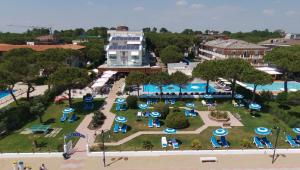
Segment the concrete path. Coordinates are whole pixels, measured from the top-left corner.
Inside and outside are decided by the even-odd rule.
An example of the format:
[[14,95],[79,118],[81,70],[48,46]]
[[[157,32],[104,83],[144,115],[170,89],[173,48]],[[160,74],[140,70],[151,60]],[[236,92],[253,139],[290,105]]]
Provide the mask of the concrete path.
[[95,139],[95,133],[98,134],[103,130],[109,130],[112,125],[114,120],[115,114],[111,113],[110,110],[112,107],[117,97],[116,93],[119,91],[124,84],[125,83],[125,79],[120,79],[119,81],[115,82],[108,96],[105,100],[104,105],[100,108],[101,112],[103,112],[106,117],[106,118],[103,125],[99,128],[95,130],[89,130],[88,126],[92,120],[93,114],[93,113],[90,114],[85,116],[85,117],[78,127],[77,127],[76,131],[87,136],[87,139],[81,138],[80,138],[75,147],[76,153],[75,151],[75,156],[79,154],[85,154],[87,148],[86,144],[92,145],[94,143]]
[[[204,125],[193,131],[177,131],[176,135],[177,134],[198,134],[205,130],[206,128],[211,127],[222,127],[224,123],[215,121],[209,118],[209,116],[208,116],[210,112],[208,111],[202,111],[194,110],[199,113],[199,115],[203,121],[204,123]],[[141,135],[148,135],[161,134],[165,134],[164,132],[160,131],[139,131],[118,141],[119,142],[114,142],[106,143],[107,146],[115,146],[123,144]],[[238,120],[230,113],[229,112],[230,119],[229,123],[230,121],[231,126],[243,126],[243,124]],[[184,108],[186,107],[182,107],[180,108]]]

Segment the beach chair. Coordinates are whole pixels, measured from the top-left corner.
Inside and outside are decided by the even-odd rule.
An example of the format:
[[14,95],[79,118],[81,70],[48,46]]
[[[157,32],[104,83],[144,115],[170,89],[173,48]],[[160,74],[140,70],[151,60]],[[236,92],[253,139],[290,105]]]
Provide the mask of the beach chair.
[[265,137],[263,137],[262,140],[265,145],[270,149],[274,147],[273,146],[269,140]]
[[190,111],[189,110],[185,110],[185,116],[188,117],[190,116]]
[[146,111],[144,116],[147,117],[151,116],[150,115],[150,112],[148,111]]
[[127,109],[127,107],[124,103],[124,106],[123,104],[121,110],[124,111],[128,110]]
[[66,121],[67,118],[67,114],[63,114],[63,115],[60,119],[61,123],[62,122]]
[[168,146],[167,139],[166,137],[162,137],[161,140],[161,142],[162,148],[166,148]]
[[177,102],[176,101],[173,97],[170,102],[172,106],[173,105]]
[[201,100],[201,102],[203,106],[207,106],[207,104],[205,100]]
[[124,133],[128,132],[127,131],[127,125],[125,124],[123,124],[121,128],[121,132]]
[[114,133],[118,133],[119,131],[119,125],[120,124],[116,123],[114,125]]
[[223,147],[227,148],[228,147],[229,147],[228,141],[226,140],[225,136],[221,136],[221,139],[220,139]]
[[215,137],[216,136],[212,136],[210,140],[212,144],[213,147],[216,148],[220,148],[221,146],[217,141]]
[[147,102],[146,102],[149,107],[152,103],[151,99],[147,99]]
[[286,137],[286,142],[288,142],[291,146],[292,147],[299,147],[300,146],[297,142],[296,144],[295,140],[292,138],[293,137],[287,134]]
[[176,139],[175,138],[171,140],[173,149],[179,149],[179,145]]
[[155,124],[157,128],[160,128],[161,125],[159,119],[157,117],[155,120]]
[[71,117],[71,118],[68,119],[68,122],[73,122],[77,119],[77,115],[75,114],[74,113]]
[[153,99],[153,104],[157,104],[158,103],[158,99]]
[[165,104],[169,104],[169,100],[167,99],[165,99]]
[[153,119],[149,118],[148,121],[148,126],[149,128],[153,128]]
[[300,143],[300,135],[297,135],[296,138],[296,142],[299,143]]
[[116,106],[116,111],[120,111],[121,109],[121,107],[118,103]]
[[256,147],[260,149],[263,149],[264,147],[264,145],[263,144],[257,136],[256,135],[253,139],[253,143],[255,143]]
[[190,111],[190,115],[193,117],[196,117],[197,116],[197,112],[194,111],[194,109]]

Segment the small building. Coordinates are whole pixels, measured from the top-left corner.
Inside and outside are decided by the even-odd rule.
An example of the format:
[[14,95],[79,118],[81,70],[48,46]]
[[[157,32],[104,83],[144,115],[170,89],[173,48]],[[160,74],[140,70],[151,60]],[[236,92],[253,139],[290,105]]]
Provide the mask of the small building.
[[273,80],[277,80],[277,79],[281,78],[282,73],[276,68],[270,67],[256,67],[256,69],[266,73],[272,76]]
[[272,50],[273,48],[280,47],[286,47],[294,45],[300,45],[300,39],[294,39],[278,38],[274,38],[276,39],[271,39],[257,43],[260,45],[268,48],[268,50]]
[[45,35],[37,37],[36,38],[35,44],[51,45],[52,44],[59,44],[60,40],[58,36],[53,34],[49,35]]
[[98,67],[99,73],[107,70],[111,70],[121,72],[140,71],[149,73],[154,71],[155,72],[160,71],[160,67],[150,67],[150,55],[147,51],[146,53],[144,34],[142,31],[130,31],[124,26],[118,28],[115,30],[108,30],[109,37],[108,39],[109,43],[105,46],[107,62],[106,63]]
[[263,56],[264,56],[267,50],[267,48],[256,44],[246,42],[246,41],[231,39],[217,39],[215,40],[206,42],[199,48],[199,52],[198,57],[199,57],[203,60],[227,59],[230,58],[241,58],[246,60],[250,62],[252,65],[257,66],[264,66]]

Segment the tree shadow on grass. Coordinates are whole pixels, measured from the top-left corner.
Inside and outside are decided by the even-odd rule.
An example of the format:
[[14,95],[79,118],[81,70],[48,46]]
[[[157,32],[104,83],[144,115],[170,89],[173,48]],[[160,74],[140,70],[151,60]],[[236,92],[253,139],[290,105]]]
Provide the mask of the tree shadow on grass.
[[94,105],[93,109],[85,110],[84,108],[84,104],[83,100],[82,102],[76,102],[72,104],[72,106],[75,110],[75,112],[81,115],[85,115],[100,109],[103,105],[104,104],[104,100],[96,100],[94,101]]
[[49,119],[42,124],[47,125],[51,124],[56,123],[56,119],[55,118],[51,118]]

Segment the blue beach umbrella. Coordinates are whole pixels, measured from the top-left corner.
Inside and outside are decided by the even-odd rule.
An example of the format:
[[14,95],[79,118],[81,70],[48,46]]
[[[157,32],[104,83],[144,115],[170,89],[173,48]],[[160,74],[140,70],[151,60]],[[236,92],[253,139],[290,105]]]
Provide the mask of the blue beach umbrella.
[[243,99],[245,97],[243,95],[239,94],[235,94],[234,98],[235,97],[237,99]]
[[186,107],[193,108],[195,107],[195,104],[193,103],[186,103]]
[[71,108],[66,108],[63,110],[63,114],[67,114],[71,113],[75,111],[75,109]]
[[249,109],[256,110],[260,110],[261,109],[261,105],[260,105],[256,103],[252,103],[249,105]]
[[271,132],[271,130],[267,128],[263,127],[258,127],[254,129],[255,133],[259,135],[269,135]]
[[205,94],[204,97],[206,99],[213,99],[213,96],[208,94]]
[[93,102],[93,97],[85,97],[84,100],[86,102]]
[[213,135],[218,136],[225,136],[229,134],[227,133],[229,133],[227,129],[221,128],[214,130]]
[[292,128],[293,132],[298,133],[296,134],[300,134],[300,128],[293,128],[293,130]]
[[163,130],[164,133],[169,134],[175,134],[176,133],[176,129],[171,128],[167,128]]
[[127,122],[127,118],[123,116],[117,116],[115,119],[116,122],[122,123],[126,123]]
[[117,104],[125,104],[126,103],[126,99],[124,98],[117,98],[116,101]]
[[158,112],[152,112],[151,111],[150,116],[156,118],[161,116],[162,115]]
[[139,108],[143,110],[148,108],[148,105],[146,103],[142,103],[138,105]]

